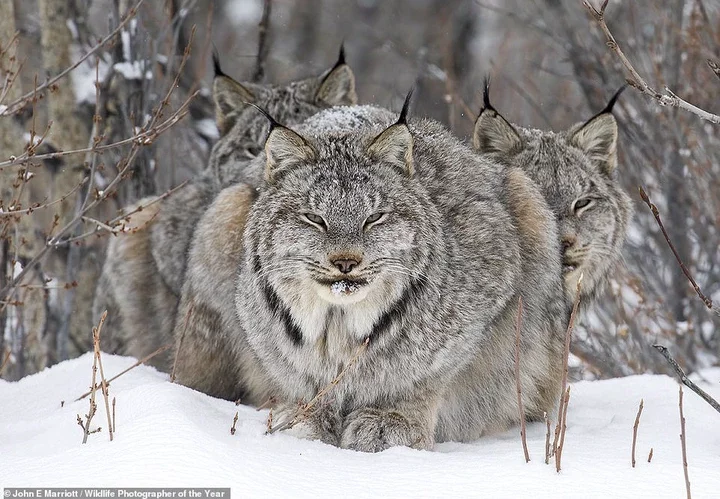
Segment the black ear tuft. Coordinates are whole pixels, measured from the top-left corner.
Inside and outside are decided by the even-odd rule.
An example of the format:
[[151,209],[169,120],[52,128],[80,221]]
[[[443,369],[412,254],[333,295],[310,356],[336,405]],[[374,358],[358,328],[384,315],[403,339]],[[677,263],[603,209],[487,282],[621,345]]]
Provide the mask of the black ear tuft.
[[222,71],[221,67],[217,48],[213,42],[212,56],[213,60],[214,76],[216,78],[220,76],[228,76]]
[[268,130],[268,137],[271,132],[275,129],[279,127],[284,127],[274,119],[267,111],[253,103],[249,102],[244,102],[244,104],[254,107],[257,110],[268,120],[270,126]]
[[345,52],[344,45],[344,41],[343,41],[340,46],[337,62],[336,62],[331,71],[338,68],[339,67],[346,64]]
[[611,113],[613,108],[621,94],[625,89],[627,86],[627,84],[622,85],[613,96],[606,106],[599,114],[607,113]]
[[413,86],[409,91],[405,99],[399,118],[396,124],[400,124],[407,125],[407,120],[410,106],[415,87]]
[[486,75],[484,79],[483,92],[483,110],[495,110],[493,106],[491,105],[489,95],[490,77]]

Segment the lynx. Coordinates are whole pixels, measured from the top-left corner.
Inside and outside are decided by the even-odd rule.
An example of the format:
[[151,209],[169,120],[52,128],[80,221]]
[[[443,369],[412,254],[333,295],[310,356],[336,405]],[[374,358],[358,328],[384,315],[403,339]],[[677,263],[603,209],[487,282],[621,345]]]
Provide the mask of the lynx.
[[[160,204],[155,204],[133,216],[131,227],[138,230],[133,234],[111,239],[94,306],[96,318],[104,309],[109,309],[106,344],[102,346],[109,351],[141,357],[172,341],[172,331],[184,275],[187,252],[195,225],[220,188],[227,185],[261,149],[268,122],[247,104],[252,103],[263,106],[290,123],[296,123],[324,108],[336,105],[356,104],[354,74],[345,61],[344,51],[341,46],[339,58],[333,67],[319,76],[296,81],[283,86],[240,83],[223,73],[216,57],[213,91],[216,109],[216,120],[221,136],[212,150],[208,168],[187,185]],[[152,364],[164,370],[169,370],[169,355],[155,357]],[[149,200],[140,200],[139,205],[146,205]]]
[[623,88],[616,93],[602,111],[584,123],[579,123],[560,133],[530,129],[511,124],[490,104],[487,82],[484,92],[484,106],[475,124],[473,143],[476,149],[502,164],[521,168],[541,189],[558,222],[560,232],[566,293],[569,305],[573,303],[578,279],[582,273],[581,303],[588,306],[603,289],[613,268],[619,261],[632,211],[630,199],[618,182],[616,173],[618,129],[612,110]]
[[518,421],[513,375],[516,316],[519,296],[524,300],[521,349],[523,394],[530,419],[538,419],[553,407],[558,397],[565,318],[559,242],[555,218],[531,180],[519,169],[505,169],[461,144],[441,124],[423,119],[407,121],[407,100],[399,119],[385,109],[367,106],[323,110],[292,130],[273,121],[263,154],[249,164],[248,179],[257,179],[257,186],[242,183],[223,190],[199,222],[190,252],[180,306],[175,330],[178,382],[213,395],[259,405],[272,395],[278,402],[276,421],[292,419],[299,401],[310,401],[342,371],[342,380],[291,430],[297,435],[356,450],[378,451],[397,444],[426,449],[441,440],[470,440]]

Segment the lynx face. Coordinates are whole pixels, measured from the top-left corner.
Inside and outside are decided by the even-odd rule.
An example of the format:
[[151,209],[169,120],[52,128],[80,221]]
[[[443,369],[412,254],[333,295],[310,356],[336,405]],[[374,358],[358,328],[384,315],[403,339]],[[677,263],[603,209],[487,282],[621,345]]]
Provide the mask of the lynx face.
[[477,150],[495,156],[503,162],[521,167],[537,184],[557,218],[560,230],[566,293],[571,301],[574,297],[578,278],[583,275],[581,295],[593,298],[600,292],[611,271],[619,260],[632,210],[629,197],[622,189],[616,177],[617,123],[611,112],[617,93],[603,111],[583,124],[577,124],[566,131],[559,133],[528,129],[511,125],[489,104],[486,91],[485,107],[476,122],[474,144]]
[[405,124],[392,126],[376,137],[340,136],[309,141],[285,127],[277,127],[271,133],[267,143],[266,187],[255,204],[247,226],[273,227],[267,234],[254,234],[257,240],[255,267],[284,301],[294,302],[301,293],[311,290],[327,304],[348,305],[364,302],[379,308],[396,298],[426,264],[429,255],[415,244],[427,233],[435,233],[439,215],[413,177],[410,163],[412,140]]
[[232,165],[254,158],[261,152],[261,145],[269,129],[268,121],[249,104],[255,104],[283,123],[292,124],[298,123],[323,109],[336,106],[357,104],[354,75],[350,67],[346,64],[343,48],[335,65],[321,75],[291,82],[283,85],[258,84],[246,82],[237,82],[223,73],[216,60],[215,65],[216,75],[213,84],[213,96],[215,101],[216,121],[220,133],[220,137],[211,154],[209,167],[214,168],[222,185],[229,183],[225,178],[232,170]]

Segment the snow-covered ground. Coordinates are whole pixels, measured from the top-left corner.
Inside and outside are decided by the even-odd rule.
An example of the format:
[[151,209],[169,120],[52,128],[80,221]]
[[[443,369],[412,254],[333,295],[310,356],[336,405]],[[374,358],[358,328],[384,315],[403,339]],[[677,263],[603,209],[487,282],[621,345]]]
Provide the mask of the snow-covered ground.
[[[606,381],[582,382],[572,385],[562,473],[543,463],[545,426],[537,423],[527,427],[531,463],[524,463],[518,429],[467,444],[441,443],[431,453],[397,447],[375,455],[348,451],[282,434],[265,435],[267,412],[212,398],[169,382],[167,376],[143,365],[114,381],[109,392],[117,399],[115,441],[109,443],[104,406],[100,397],[93,427],[103,426],[84,446],[75,415],[87,413],[88,400],[73,402],[90,384],[92,357],[91,353],[12,383],[0,381],[0,487],[78,487],[82,486],[157,487],[232,487],[233,497],[455,497],[522,498],[685,498],[681,453],[677,382],[666,376],[637,376]],[[690,480],[694,499],[720,498],[720,414],[687,389],[684,396]],[[645,402],[639,430],[636,469],[629,466],[632,428],[640,398]],[[133,364],[135,359],[105,355],[102,360],[108,377]],[[703,388],[720,399],[720,368],[704,372]],[[235,435],[229,433],[236,410],[240,412]],[[651,447],[655,450],[651,464],[646,461]]]

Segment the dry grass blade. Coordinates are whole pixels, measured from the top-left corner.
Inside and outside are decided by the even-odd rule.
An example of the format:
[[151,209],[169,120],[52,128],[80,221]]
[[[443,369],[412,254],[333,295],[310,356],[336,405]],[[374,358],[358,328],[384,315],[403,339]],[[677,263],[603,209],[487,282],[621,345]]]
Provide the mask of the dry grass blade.
[[633,469],[636,465],[636,461],[635,454],[638,428],[642,411],[643,411],[644,402],[641,398],[641,400],[633,428],[633,433],[631,455],[631,462]]
[[518,311],[516,321],[515,362],[515,369],[516,387],[521,431],[520,432],[524,455],[526,462],[530,461],[526,438],[526,427],[525,414],[522,399],[522,395],[520,373],[520,350],[521,338],[522,318],[523,302],[521,296],[518,299]]

